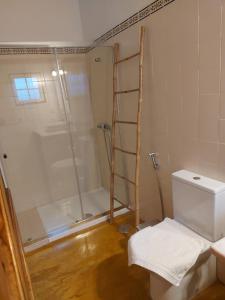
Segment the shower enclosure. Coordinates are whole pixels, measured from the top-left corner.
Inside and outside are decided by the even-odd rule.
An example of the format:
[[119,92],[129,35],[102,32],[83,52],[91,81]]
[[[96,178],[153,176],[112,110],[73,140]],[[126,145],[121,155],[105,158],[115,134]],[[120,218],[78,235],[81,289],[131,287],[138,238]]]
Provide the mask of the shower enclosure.
[[[111,109],[107,103],[111,103],[112,91],[112,49],[108,47],[101,47],[91,51],[87,48],[0,48],[0,141],[1,167],[7,184],[11,191],[18,219],[23,242],[27,245],[44,241],[44,243],[62,236],[86,221],[92,220],[107,213],[109,209],[110,151],[110,125],[105,134],[98,128],[99,123],[111,123]],[[117,210],[123,208],[123,204],[116,200],[115,206]],[[126,192],[121,190],[121,195]]]

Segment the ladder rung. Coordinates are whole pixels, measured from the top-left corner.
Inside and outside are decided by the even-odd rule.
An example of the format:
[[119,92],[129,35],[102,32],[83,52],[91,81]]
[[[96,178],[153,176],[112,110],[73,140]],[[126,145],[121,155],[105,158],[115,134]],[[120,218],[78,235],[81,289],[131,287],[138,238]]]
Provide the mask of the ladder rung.
[[124,124],[131,124],[136,125],[139,123],[132,121],[125,121],[115,120],[115,123]]
[[134,181],[132,181],[124,176],[117,174],[119,173],[114,173],[114,176],[116,176],[124,180],[125,180],[134,185],[136,185]]
[[136,152],[132,152],[130,151],[124,150],[118,147],[113,147],[113,149],[124,153],[133,155],[137,155]]
[[117,64],[118,64],[133,58],[141,54],[139,53],[141,52],[138,52],[134,54],[125,58],[120,60],[114,63]]
[[118,94],[122,94],[136,92],[141,90],[138,88],[136,89],[124,90],[120,91],[116,91],[113,93]]
[[127,205],[120,201],[117,197],[113,196],[113,200],[114,200],[120,203],[123,207],[124,208],[126,208],[131,211],[131,208],[130,208],[128,203]]

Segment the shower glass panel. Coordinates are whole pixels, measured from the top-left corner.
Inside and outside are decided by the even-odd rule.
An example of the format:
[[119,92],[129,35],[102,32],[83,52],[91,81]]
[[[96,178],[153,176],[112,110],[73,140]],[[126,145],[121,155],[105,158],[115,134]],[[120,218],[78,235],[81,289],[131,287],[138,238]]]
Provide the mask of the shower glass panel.
[[[96,151],[99,161],[100,175],[102,188],[106,191],[109,199],[110,181],[110,167],[109,162],[111,159],[111,132],[112,114],[113,92],[113,51],[112,47],[96,47],[87,54],[89,66],[91,99],[93,114],[93,120],[94,124],[93,129],[97,146]],[[127,183],[123,180],[119,179],[118,181],[116,178],[115,187],[115,194],[118,201],[115,200],[114,207],[117,208],[121,206],[129,206],[129,192]],[[124,155],[117,155],[117,165],[120,165],[121,173],[126,175],[126,170],[127,162]],[[123,148],[123,136],[121,135],[120,128],[117,129],[118,135],[116,139],[119,145]]]
[[55,235],[76,222],[82,220],[82,211],[79,198],[71,208],[70,198],[79,197],[79,190],[73,163],[73,154],[67,122],[66,115],[59,78],[54,72],[57,68],[55,54],[42,54],[0,55],[0,143],[1,159],[8,184],[11,190],[22,236],[23,242],[37,240],[47,236]]
[[[101,103],[96,102],[95,94],[96,83],[94,83],[95,87],[90,86],[90,81],[95,80],[98,75],[91,72],[92,63],[89,59],[89,54],[57,54],[58,67],[62,74],[61,78],[64,92],[66,105],[68,108],[68,116],[72,139],[72,144],[76,158],[75,162],[78,173],[78,177],[84,214],[87,219],[97,215],[101,215],[109,210],[109,191],[110,169],[110,155],[111,147],[110,138],[111,134],[109,125],[103,144],[102,141],[103,133],[99,131],[98,125],[98,121],[105,120],[105,111],[99,120],[96,120],[96,111],[94,105],[97,105],[97,110],[101,111]],[[112,47],[104,47],[103,55],[108,58],[102,62],[105,68],[112,66]],[[107,80],[111,83],[112,77],[110,76]],[[99,134],[102,136],[100,141],[97,139]],[[117,201],[116,207],[122,206]],[[111,75],[102,73],[101,76]],[[103,95],[99,95],[99,101]],[[108,89],[108,93],[113,92]],[[110,110],[107,114],[111,115]],[[110,120],[107,124],[110,124]]]
[[[22,236],[23,243],[33,242],[48,238],[54,238],[65,234],[85,220],[100,216],[109,212],[110,206],[109,196],[110,178],[111,142],[112,88],[113,51],[111,47],[98,47],[85,53],[77,53],[76,48],[12,49],[0,51],[0,159],[8,185],[11,190]],[[116,184],[118,201],[114,201],[116,210],[129,205],[129,192],[126,184],[120,182]],[[126,162],[123,157],[118,157],[119,164],[122,174],[126,173]],[[119,135],[119,143],[123,139]]]

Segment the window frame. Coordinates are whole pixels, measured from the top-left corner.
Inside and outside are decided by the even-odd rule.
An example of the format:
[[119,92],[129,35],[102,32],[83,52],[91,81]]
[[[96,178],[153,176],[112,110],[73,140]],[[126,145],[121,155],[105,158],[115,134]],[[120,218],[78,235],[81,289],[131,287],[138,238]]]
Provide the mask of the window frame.
[[[18,105],[37,104],[46,102],[46,96],[45,98],[44,88],[43,83],[44,85],[44,79],[42,74],[40,73],[18,73],[16,74],[11,74],[10,79],[11,77],[11,82],[13,89],[15,99],[15,103]],[[25,89],[21,89],[22,90],[27,91],[29,96],[31,96],[30,95],[29,91],[37,89],[39,90],[40,97],[39,99],[35,99],[29,98],[29,100],[20,100],[18,96],[18,92],[20,89],[18,89],[16,88],[15,79],[18,79],[16,78],[21,78],[25,79],[26,84],[26,88]],[[37,88],[29,88],[27,84],[27,78],[37,78],[38,86]]]

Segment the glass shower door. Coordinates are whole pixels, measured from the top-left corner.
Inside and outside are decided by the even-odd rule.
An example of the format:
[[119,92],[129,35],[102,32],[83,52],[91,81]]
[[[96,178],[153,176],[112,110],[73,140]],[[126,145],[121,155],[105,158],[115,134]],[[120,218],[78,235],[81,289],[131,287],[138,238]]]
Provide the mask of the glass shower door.
[[71,142],[71,137],[66,116],[66,108],[63,99],[61,87],[57,69],[57,65],[54,53],[41,54],[0,55],[0,147],[1,159],[9,187],[11,190],[22,236],[23,242],[34,241],[57,234],[83,219],[82,209],[79,194],[79,188],[74,167],[74,157]]
[[[65,94],[65,102],[69,122],[76,167],[80,189],[81,197],[85,219],[98,216],[109,212],[110,206],[110,197],[109,193],[110,181],[110,167],[111,159],[110,155],[111,149],[111,122],[112,112],[111,108],[112,98],[112,84],[113,52],[111,47],[96,47],[91,53],[79,54],[56,54],[58,65],[58,71],[61,75],[61,80],[62,88]],[[115,208],[121,207],[121,203],[115,200]],[[120,187],[120,194],[121,198],[126,201],[125,195],[121,193],[122,189]],[[106,124],[105,131],[102,125]]]
[[61,81],[65,95],[65,102],[70,128],[72,143],[75,159],[75,167],[77,172],[79,183],[81,200],[83,205],[84,219],[87,219],[99,215],[107,210],[109,203],[109,198],[105,196],[104,190],[102,188],[99,166],[99,162],[96,151],[96,145],[94,124],[89,85],[89,73],[86,54],[57,54],[57,58],[59,71],[62,74]]

